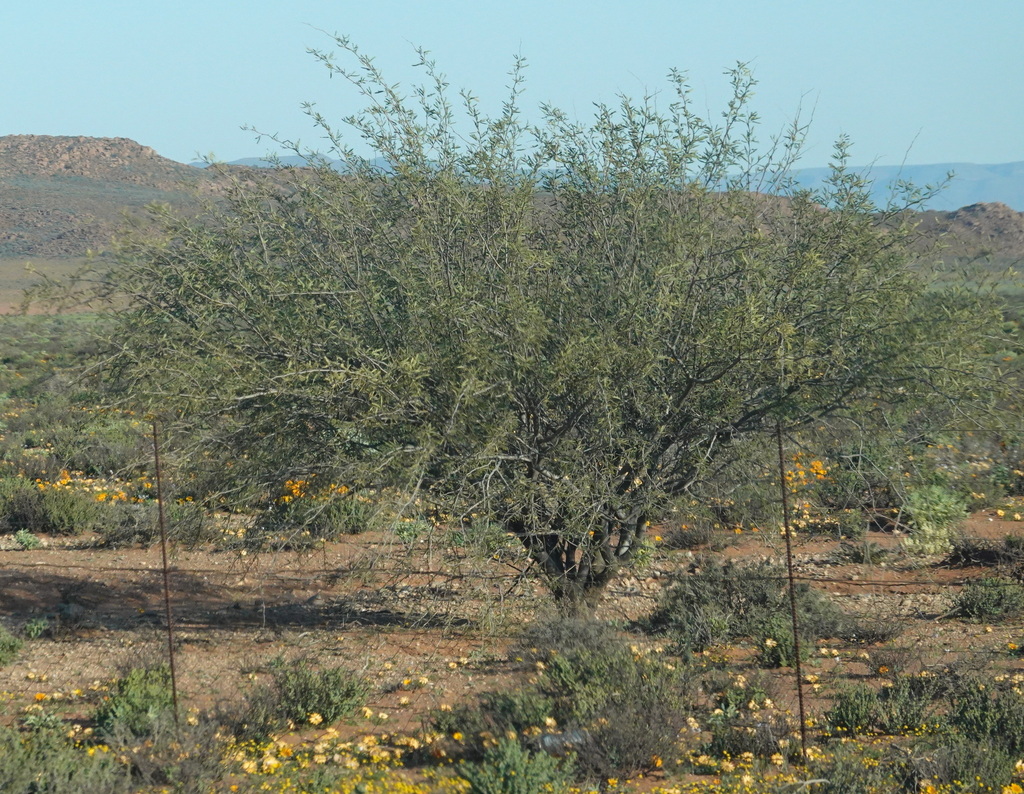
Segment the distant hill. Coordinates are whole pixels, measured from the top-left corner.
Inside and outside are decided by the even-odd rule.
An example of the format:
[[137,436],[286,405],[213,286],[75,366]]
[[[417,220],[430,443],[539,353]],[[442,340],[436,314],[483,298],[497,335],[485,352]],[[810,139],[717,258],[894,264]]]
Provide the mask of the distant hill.
[[[129,139],[19,135],[0,137],[0,259],[81,257],[87,249],[104,250],[124,219],[124,213],[138,213],[148,203],[160,200],[185,211],[198,206],[201,197],[219,195],[227,181],[222,170],[200,168],[172,161]],[[1024,260],[1024,214],[1013,207],[1024,207],[1024,162],[999,166],[958,166],[962,177],[945,193],[944,206],[919,214],[926,243],[941,236],[947,257],[966,258],[988,256],[1003,261]],[[942,178],[951,165],[905,167],[900,176],[924,183]],[[228,174],[267,164],[265,160],[250,158],[229,165]],[[825,169],[806,169],[796,175],[807,183],[823,177]],[[896,175],[896,170],[878,166],[872,173],[882,184]],[[301,158],[282,158],[282,165],[303,165]]]
[[217,176],[162,157],[153,150],[125,138],[17,135],[0,137],[0,258],[67,257],[82,256],[87,249],[100,250],[108,247],[111,237],[123,223],[125,212],[137,211],[156,200],[185,208],[196,204],[199,196],[217,191]]
[[[981,165],[966,163],[896,166],[876,166],[851,169],[869,176],[873,183],[872,198],[879,206],[885,206],[890,198],[893,185],[899,180],[907,181],[921,187],[944,184],[950,172],[954,175],[949,185],[922,208],[927,210],[950,211],[964,206],[981,203],[1000,203],[1024,212],[1024,161],[1009,164]],[[828,168],[795,169],[793,176],[799,184],[805,187],[817,187],[831,174]],[[251,157],[232,161],[228,165],[255,167],[268,167],[275,164],[266,158]],[[307,159],[297,156],[282,156],[279,161],[281,165],[299,167],[306,165]],[[338,159],[331,164],[340,169],[344,166]],[[193,161],[192,166],[203,168],[207,164]],[[384,161],[373,161],[384,169]]]
[[[919,186],[942,184],[950,172],[955,176],[948,186],[926,205],[927,210],[950,211],[969,205],[984,203],[1000,203],[1024,212],[1024,161],[1006,164],[986,165],[962,163],[904,166],[877,166],[854,170],[867,174],[873,181],[872,197],[877,204],[884,206],[889,198],[892,185],[898,180],[905,180]],[[796,169],[794,176],[801,185],[814,188],[830,175],[827,168]]]
[[1024,263],[1024,213],[1018,212],[1003,203],[976,203],[951,211],[931,211],[920,213],[918,231],[926,244],[938,241],[940,253],[944,259],[988,259],[996,263],[1010,264],[1018,261]]

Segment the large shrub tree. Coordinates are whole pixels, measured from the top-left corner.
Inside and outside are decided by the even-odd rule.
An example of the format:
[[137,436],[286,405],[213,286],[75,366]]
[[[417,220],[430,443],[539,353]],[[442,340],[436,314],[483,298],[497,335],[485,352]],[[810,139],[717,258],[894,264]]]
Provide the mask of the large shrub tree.
[[[427,83],[407,97],[386,82],[371,61],[342,39],[352,70],[317,52],[332,72],[348,79],[369,104],[337,129],[310,108],[344,169],[314,157],[309,168],[243,173],[225,200],[199,219],[164,217],[163,234],[127,238],[105,285],[116,301],[118,325],[105,371],[117,386],[183,419],[200,458],[231,461],[235,493],[274,492],[287,477],[418,494],[453,521],[488,520],[518,537],[557,598],[570,610],[591,608],[614,573],[637,555],[647,527],[731,445],[744,436],[937,395],[957,401],[978,388],[986,312],[964,290],[935,288],[908,260],[903,214],[873,208],[861,177],[848,171],[842,142],[829,183],[816,193],[794,189],[785,179],[801,142],[799,125],[761,147],[750,102],[754,81],[742,67],[732,72],[733,97],[718,121],[694,113],[683,76],[672,75],[673,101],[663,108],[651,98],[598,107],[593,122],[579,123],[553,107],[542,107],[538,124],[526,124],[520,111],[521,68],[513,69],[510,94],[500,113],[490,118],[468,93],[453,104],[443,77],[425,60]],[[343,132],[373,150],[372,160],[348,149]]]

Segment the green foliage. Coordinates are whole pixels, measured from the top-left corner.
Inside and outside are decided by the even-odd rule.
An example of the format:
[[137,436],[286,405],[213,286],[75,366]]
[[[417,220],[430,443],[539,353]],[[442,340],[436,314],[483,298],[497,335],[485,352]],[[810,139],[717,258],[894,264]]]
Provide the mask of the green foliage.
[[7,665],[16,658],[23,645],[23,641],[14,635],[0,624],[0,667]]
[[353,713],[357,707],[364,703],[369,690],[366,682],[348,670],[340,667],[317,670],[310,669],[306,664],[297,664],[275,671],[273,675],[274,686],[279,696],[282,715],[296,723],[306,722],[311,713],[317,713],[321,715],[325,724],[330,724]]
[[25,637],[31,640],[37,639],[44,635],[49,630],[50,626],[49,618],[41,617],[28,620],[21,629]]
[[74,535],[98,530],[102,525],[104,516],[104,508],[90,492],[51,488],[40,488],[23,477],[8,477],[0,479],[0,519],[8,529],[28,533]]
[[886,747],[851,743],[837,745],[833,751],[822,757],[815,758],[808,766],[807,777],[811,779],[806,789],[815,794],[900,794],[916,790],[918,783],[923,777],[916,772],[902,752]]
[[[753,635],[758,649],[756,660],[759,665],[766,668],[790,667],[795,665],[797,651],[792,628],[791,614],[780,612],[772,615],[759,625]],[[804,637],[799,648],[801,661],[805,660],[809,657],[811,648],[808,637]]]
[[46,525],[38,492],[31,482],[21,477],[0,477],[0,521],[4,530],[16,532],[22,530],[29,532],[39,531],[39,527]]
[[849,734],[860,734],[878,731],[894,735],[911,735],[930,722],[938,710],[937,701],[943,693],[943,685],[939,678],[933,675],[920,675],[902,674],[886,680],[878,691],[864,684],[855,684],[839,689],[832,706],[824,718],[833,731]]
[[576,773],[585,779],[627,776],[654,769],[657,760],[671,754],[692,707],[696,682],[691,671],[670,664],[655,653],[648,654],[629,646],[615,631],[605,625],[580,619],[538,623],[524,632],[518,652],[537,669],[536,683],[515,692],[485,693],[477,707],[435,714],[434,727],[450,735],[457,731],[467,736],[469,751],[479,756],[485,739],[513,731],[526,742],[534,738],[541,748],[576,753]]
[[161,666],[135,668],[116,681],[111,692],[99,706],[94,716],[97,728],[104,733],[124,732],[139,737],[150,735],[160,722],[172,716],[173,706],[170,669],[166,664]]
[[7,794],[56,794],[60,792],[74,792],[84,794],[117,794],[134,790],[129,769],[117,761],[114,753],[100,752],[90,755],[66,737],[63,730],[43,728],[26,732],[0,725],[0,756],[3,760],[2,789]]
[[[784,570],[779,566],[766,562],[747,566],[705,558],[698,561],[699,567],[666,590],[648,622],[652,629],[669,633],[681,647],[696,650],[741,637],[753,637],[758,640],[762,658],[768,666],[791,661],[792,636],[790,603]],[[863,638],[871,627],[845,614],[826,595],[804,583],[798,583],[796,592],[798,620],[805,642],[825,637]]]
[[104,546],[111,548],[119,548],[138,544],[147,545],[151,544],[159,538],[159,529],[157,507],[154,502],[138,503],[119,502],[109,503],[102,513],[103,520],[97,531]]
[[1014,779],[1015,758],[999,747],[985,747],[982,753],[974,741],[955,735],[940,735],[915,742],[910,751],[895,745],[878,745],[859,742],[834,745],[827,754],[815,759],[808,767],[808,777],[813,779],[806,788],[816,794],[898,794],[920,790],[924,780],[940,791],[973,792],[998,791]]
[[470,794],[541,794],[545,792],[556,794],[567,790],[571,779],[566,770],[571,768],[571,763],[566,763],[541,752],[531,752],[516,741],[502,738],[496,745],[485,750],[482,760],[478,763],[464,763],[459,770],[460,775],[468,781]]
[[906,734],[919,729],[932,720],[936,712],[936,700],[941,694],[941,683],[939,677],[932,675],[898,675],[884,683],[878,694],[878,700],[874,715],[875,721],[881,731],[895,735]]
[[107,741],[129,764],[136,787],[134,791],[212,792],[221,789],[228,768],[224,755],[226,743],[219,724],[215,721],[201,718],[197,721],[183,720],[178,724],[168,718],[156,721],[150,734],[143,742],[123,728],[116,728]]
[[833,555],[835,560],[842,563],[852,563],[870,565],[877,565],[889,557],[889,551],[878,544],[865,538],[863,540],[852,542],[843,542]]
[[520,113],[522,64],[513,68],[510,95],[492,118],[467,91],[461,118],[443,75],[424,57],[427,86],[408,92],[393,86],[348,40],[335,41],[354,61],[350,70],[328,52],[316,54],[368,104],[337,129],[313,110],[311,115],[347,168],[343,174],[316,156],[309,168],[245,173],[197,220],[157,211],[165,235],[125,236],[115,264],[91,297],[111,297],[113,329],[105,336],[101,372],[119,397],[168,416],[173,456],[232,503],[247,508],[276,494],[287,479],[315,474],[352,487],[418,491],[446,515],[478,514],[517,536],[568,611],[592,608],[595,594],[642,549],[646,527],[693,487],[735,442],[762,434],[780,421],[790,430],[840,412],[860,416],[879,404],[922,403],[937,390],[964,409],[987,371],[984,330],[995,320],[997,306],[961,287],[937,288],[908,259],[901,209],[872,207],[865,179],[848,168],[849,143],[839,141],[832,173],[818,192],[801,191],[786,177],[799,155],[804,128],[798,123],[759,150],[753,76],[741,66],[729,73],[732,91],[724,116],[698,114],[682,74],[671,74],[668,101],[623,98],[616,107],[599,106],[588,124],[546,105],[532,125]]
[[25,529],[21,529],[14,533],[14,540],[22,550],[33,550],[41,547],[42,541],[32,533]]
[[58,729],[65,726],[64,722],[58,714],[41,708],[28,713],[21,721],[21,725],[31,730],[51,730]]
[[968,581],[954,599],[953,613],[961,617],[974,620],[999,621],[1017,617],[1024,611],[1024,586],[1014,581],[994,576]]
[[272,497],[286,479],[313,475],[349,486],[417,490],[448,516],[478,514],[517,535],[567,611],[592,608],[597,594],[641,550],[646,527],[698,481],[733,442],[763,434],[781,421],[790,430],[836,412],[863,415],[879,406],[923,402],[936,391],[965,408],[987,370],[984,334],[998,307],[962,288],[935,287],[909,261],[899,207],[877,215],[863,178],[847,168],[848,143],[839,142],[830,179],[820,191],[796,190],[786,175],[799,153],[803,129],[797,123],[765,151],[758,151],[752,76],[741,66],[731,72],[732,95],[723,119],[697,113],[683,75],[671,74],[669,101],[623,99],[584,124],[547,105],[533,125],[520,116],[521,63],[513,70],[510,95],[498,115],[489,118],[467,91],[462,125],[443,76],[425,59],[428,86],[405,94],[347,40],[338,40],[355,62],[349,70],[330,54],[317,55],[368,103],[344,122],[357,143],[385,164],[357,155],[343,133],[310,111],[347,169],[341,174],[323,157],[304,170],[248,172],[199,220],[162,216],[165,235],[126,236],[116,264],[98,287],[116,309],[103,360],[105,377],[119,393],[169,417],[173,447],[183,464],[218,473],[220,493],[251,508],[255,494]]
[[1009,753],[1018,755],[1024,751],[1024,698],[1012,683],[988,681],[973,677],[967,677],[956,682],[947,696],[951,703],[946,719],[947,723],[966,740],[1002,749]]
[[949,786],[955,791],[999,791],[1020,777],[1015,771],[1015,764],[1020,758],[999,745],[979,744],[976,738],[953,735],[941,737],[935,741],[918,743],[913,761],[913,771],[918,779],[928,779],[937,784]]
[[878,705],[878,693],[866,684],[857,684],[840,689],[837,693],[833,704],[825,716],[825,720],[834,730],[852,734],[867,733],[873,725]]
[[904,543],[904,547],[913,554],[930,555],[948,553],[952,548],[952,532],[963,519],[966,513],[964,502],[958,495],[941,485],[922,485],[908,492],[904,506],[911,528],[910,536]]
[[713,708],[704,721],[704,728],[711,734],[710,739],[701,748],[701,752],[717,757],[725,756],[735,758],[748,752],[765,759],[779,752],[787,753],[796,725],[791,716],[779,711],[769,699],[766,691],[767,683],[764,679],[713,672],[703,678],[702,688],[711,694]]
[[321,494],[311,493],[285,501],[279,498],[260,514],[256,522],[246,534],[245,543],[250,548],[266,545],[273,548],[310,546],[321,540],[336,540],[343,535],[360,533],[373,528],[379,521],[379,509],[371,500],[354,494],[340,495],[331,493]]
[[296,725],[307,724],[311,715],[319,714],[324,725],[329,725],[352,713],[364,702],[369,691],[366,681],[344,668],[338,667],[319,670],[312,669],[308,663],[302,661],[273,669],[271,683],[254,691],[247,699],[247,704],[242,714],[233,720],[235,733],[254,738],[264,738],[290,722]]

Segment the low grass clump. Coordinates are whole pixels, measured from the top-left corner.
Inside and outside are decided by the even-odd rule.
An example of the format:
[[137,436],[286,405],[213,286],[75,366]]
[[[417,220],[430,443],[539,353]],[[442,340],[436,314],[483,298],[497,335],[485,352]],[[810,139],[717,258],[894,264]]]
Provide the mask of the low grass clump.
[[939,711],[938,704],[943,688],[941,680],[932,673],[897,675],[883,682],[877,689],[862,682],[841,687],[836,694],[832,707],[825,715],[825,722],[836,735],[884,734],[897,736],[914,734],[933,724]]
[[459,742],[459,752],[471,759],[483,759],[486,748],[500,737],[516,735],[526,750],[542,749],[558,755],[575,754],[574,771],[579,780],[602,780],[645,773],[660,767],[665,759],[677,751],[680,732],[684,729],[696,698],[696,678],[688,666],[672,664],[660,654],[643,651],[609,627],[595,622],[569,620],[536,624],[523,634],[516,654],[536,672],[531,685],[518,690],[486,693],[477,705],[434,714],[434,728]]
[[469,794],[557,794],[567,790],[571,781],[572,758],[560,760],[542,751],[532,752],[515,740],[504,738],[484,750],[483,758],[477,763],[464,763],[459,769],[459,773],[469,784]]
[[1024,586],[1014,581],[998,577],[987,577],[967,582],[954,599],[952,614],[968,620],[997,622],[1014,618],[1024,613]]
[[[763,666],[772,667],[792,664],[792,646],[791,609],[785,574],[781,566],[766,562],[747,566],[704,558],[699,560],[694,570],[665,591],[658,606],[646,623],[651,630],[668,634],[682,650],[693,652],[746,637],[755,639]],[[819,639],[829,637],[861,641],[885,639],[879,632],[880,627],[846,614],[825,594],[799,582],[796,590],[798,619],[802,634],[801,642],[808,645]],[[891,625],[886,633],[890,637],[897,626]]]
[[966,506],[962,496],[940,484],[925,484],[908,492],[903,508],[911,528],[910,536],[904,542],[905,549],[912,554],[924,555],[947,554],[952,550],[953,531],[966,516]]
[[107,735],[122,732],[138,737],[151,735],[159,724],[173,718],[173,699],[170,668],[166,664],[149,667],[140,667],[129,670],[127,674],[115,681],[111,693],[98,708],[94,717],[97,728],[100,732]]
[[64,727],[24,731],[0,725],[0,789],[7,794],[35,794],[67,792],[78,794],[117,794],[134,790],[130,769],[120,762],[108,745],[86,745],[67,736]]
[[265,739],[290,725],[330,725],[354,713],[359,706],[363,705],[370,690],[366,681],[349,670],[339,667],[317,670],[303,660],[286,666],[282,663],[274,666],[271,682],[251,693],[241,714],[227,718],[237,735],[253,739]]
[[0,667],[7,665],[15,659],[23,646],[23,641],[5,628],[4,626],[0,625]]

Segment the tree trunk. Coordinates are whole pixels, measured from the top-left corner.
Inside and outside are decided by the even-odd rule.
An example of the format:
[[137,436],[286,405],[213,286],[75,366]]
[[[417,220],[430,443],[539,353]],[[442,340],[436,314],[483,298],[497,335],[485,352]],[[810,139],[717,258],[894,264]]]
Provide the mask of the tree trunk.
[[559,580],[549,581],[549,585],[554,595],[558,610],[565,618],[584,619],[593,618],[600,603],[611,577],[604,576],[597,580],[585,581],[566,578]]

